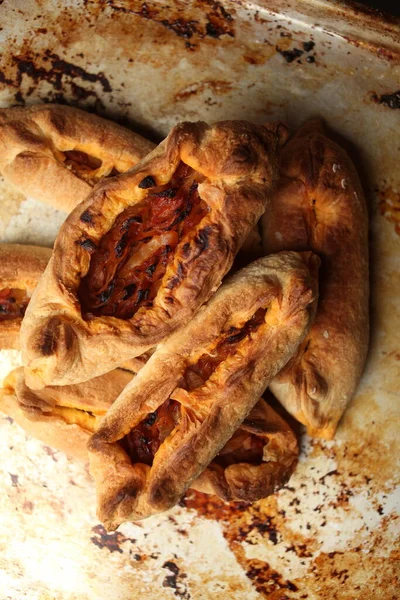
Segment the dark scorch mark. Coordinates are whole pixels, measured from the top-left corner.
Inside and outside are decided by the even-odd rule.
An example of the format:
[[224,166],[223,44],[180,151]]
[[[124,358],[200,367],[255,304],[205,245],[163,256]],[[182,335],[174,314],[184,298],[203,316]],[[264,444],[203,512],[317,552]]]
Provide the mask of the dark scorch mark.
[[132,543],[136,543],[136,540],[132,538],[126,538],[123,534],[119,532],[107,533],[104,527],[100,524],[93,527],[92,531],[96,534],[90,538],[93,544],[94,544],[101,549],[106,548],[108,549],[110,553],[115,552],[122,553],[125,551],[119,546],[123,543],[129,541]]
[[400,109],[400,90],[399,90],[391,94],[383,94],[379,96],[374,92],[372,96],[373,101],[377,103],[385,106],[391,109]]
[[93,218],[89,211],[87,210],[86,210],[81,214],[80,219],[81,221],[88,224],[92,224],[93,220]]
[[171,575],[167,575],[164,579],[163,583],[163,587],[168,587],[174,589],[174,595],[182,600],[190,600],[191,596],[186,586],[183,582],[178,580],[180,578],[186,577],[186,575],[180,573],[180,568],[172,561],[166,561],[161,567],[168,570],[171,572]]
[[304,53],[303,51],[297,48],[293,48],[292,50],[281,50],[278,45],[277,47],[276,45],[276,51],[283,56],[287,63],[291,63],[302,56]]
[[156,186],[156,182],[154,178],[151,176],[147,176],[139,183],[138,187],[141,189],[148,189]]
[[96,246],[93,241],[89,239],[84,239],[86,240],[82,240],[78,241],[78,243],[81,247],[89,252],[94,252],[92,251],[96,250]]

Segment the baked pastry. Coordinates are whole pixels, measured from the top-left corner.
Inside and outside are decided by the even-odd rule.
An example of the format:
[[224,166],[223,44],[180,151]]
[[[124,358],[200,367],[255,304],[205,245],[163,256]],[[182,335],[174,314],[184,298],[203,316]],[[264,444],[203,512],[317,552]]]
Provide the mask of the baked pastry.
[[[32,391],[26,385],[22,367],[8,374],[0,391],[0,410],[12,418],[26,431],[49,446],[62,450],[69,456],[86,462],[88,458],[87,443],[99,420],[133,376],[118,369],[92,380],[76,385],[45,388],[39,391]],[[286,483],[296,465],[298,454],[297,440],[289,425],[261,398],[247,418],[220,452],[191,487],[205,493],[215,494],[225,500],[237,500],[254,501],[267,496]]]
[[78,385],[58,387],[47,387],[37,392],[33,391],[25,384],[24,369],[21,367],[11,372],[4,380],[3,387],[0,391],[0,410],[12,418],[27,432],[51,447],[61,450],[71,457],[87,461],[87,443],[91,434],[94,430],[96,421],[102,417],[127,384],[131,381],[133,374],[121,369],[117,369],[104,375]]
[[249,232],[263,212],[278,174],[277,150],[281,139],[279,123],[260,128],[243,121],[226,121],[209,126],[203,122],[179,124],[147,158],[129,172],[98,184],[91,195],[69,215],[57,238],[53,255],[26,313],[21,335],[24,364],[28,367],[27,382],[33,388],[49,385],[64,385],[84,381],[108,371],[151,348],[187,322],[216,289],[231,266],[235,256]]
[[296,436],[284,419],[279,416],[262,397],[254,407],[238,429],[206,468],[192,484],[191,488],[204,493],[216,495],[226,501],[236,501],[255,502],[277,492],[288,481],[296,466],[299,452]]
[[282,179],[262,220],[264,251],[269,254],[283,250],[300,250],[311,249],[321,257],[320,282],[320,295],[316,319],[298,353],[272,381],[270,389],[288,411],[306,426],[310,435],[330,439],[334,436],[339,421],[358,384],[367,355],[369,332],[368,219],[366,203],[357,173],[347,153],[326,135],[321,121],[311,121],[303,126],[284,148],[282,154]]
[[141,136],[110,121],[78,109],[59,105],[45,104],[23,108],[19,107],[0,109],[0,173],[26,195],[47,203],[61,210],[69,212],[78,204],[87,197],[95,183],[104,178],[126,171],[136,164],[149,152],[154,148],[154,144]]
[[[289,252],[259,259],[230,278],[187,325],[158,346],[149,360],[118,398],[102,420],[98,429],[89,442],[90,470],[97,484],[98,516],[108,529],[116,528],[123,521],[140,519],[170,508],[177,502],[229,440],[253,408],[271,379],[291,357],[306,333],[315,309],[317,257],[308,252],[303,255]],[[235,483],[228,481],[227,496],[237,494]],[[214,480],[215,490],[222,483]]]
[[0,349],[19,349],[19,335],[21,322],[32,293],[50,258],[52,251],[48,248],[27,245],[11,244],[0,244]]

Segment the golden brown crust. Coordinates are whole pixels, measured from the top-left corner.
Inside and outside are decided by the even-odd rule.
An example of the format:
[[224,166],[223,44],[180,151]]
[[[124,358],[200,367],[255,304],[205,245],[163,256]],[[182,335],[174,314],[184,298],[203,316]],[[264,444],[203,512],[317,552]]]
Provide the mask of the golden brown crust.
[[[140,519],[172,507],[219,452],[252,409],[271,379],[292,356],[307,331],[315,310],[318,259],[310,253],[298,254],[289,252],[260,259],[230,278],[186,326],[157,347],[151,358],[122,393],[102,420],[89,445],[91,472],[96,482],[98,498],[98,516],[108,528],[116,528],[122,521]],[[176,426],[161,444],[156,452],[152,466],[131,460],[120,441],[152,413],[160,408],[169,398],[179,404],[180,416]],[[201,375],[201,381],[193,386],[193,378],[204,361],[217,361],[208,375]],[[233,478],[230,489],[236,490],[236,482]],[[258,477],[249,476],[248,482]]]
[[[96,182],[116,171],[124,172],[136,164],[149,152],[154,148],[154,144],[137,134],[101,117],[67,106],[46,104],[23,108],[12,108],[0,109],[0,171],[6,180],[12,183],[25,194],[69,212],[87,197]],[[75,153],[84,153],[87,157]],[[88,160],[91,164],[84,166]]]
[[155,347],[137,357],[135,357],[124,362],[119,368],[125,369],[133,373],[137,374],[139,371],[146,363],[155,350]]
[[[277,154],[279,135],[274,129],[258,128],[246,122],[232,121],[209,126],[203,122],[178,124],[171,132],[167,139],[136,167],[129,172],[99,184],[87,200],[70,214],[63,226],[57,239],[53,256],[27,311],[22,330],[22,347],[24,364],[29,368],[29,386],[62,385],[83,381],[112,369],[127,360],[143,353],[164,339],[172,332],[186,323],[219,285],[248,233],[263,212],[271,189],[277,178]],[[207,208],[205,215],[179,242],[162,278],[157,294],[149,307],[140,307],[132,318],[124,319],[107,316],[82,317],[78,291],[82,279],[89,271],[92,253],[123,211],[132,206],[157,206],[160,201],[142,187],[144,180],[156,181],[158,186],[169,183],[182,163],[188,165],[201,180],[196,189]]]
[[[37,246],[14,244],[0,244],[0,291],[6,288],[15,288],[25,290],[30,297],[50,258],[52,252],[51,249]],[[16,319],[0,321],[0,348],[7,349],[19,349],[19,335],[22,318],[16,318]]]
[[0,410],[12,418],[28,433],[50,446],[63,451],[69,456],[87,461],[87,443],[91,434],[94,430],[96,421],[102,416],[132,378],[132,374],[119,369],[77,386],[51,387],[35,392],[28,388],[25,381],[23,368],[18,368],[11,372],[6,378],[0,391]]
[[368,218],[366,204],[358,176],[350,159],[344,150],[326,136],[320,122],[314,120],[304,125],[282,150],[282,179],[262,220],[264,248],[267,254],[283,250],[300,250],[311,249],[319,255],[322,261],[320,275],[320,298],[315,322],[297,354],[272,382],[271,389],[288,411],[306,426],[310,435],[331,439],[344,410],[354,393],[363,369],[368,347],[369,328],[368,319]]

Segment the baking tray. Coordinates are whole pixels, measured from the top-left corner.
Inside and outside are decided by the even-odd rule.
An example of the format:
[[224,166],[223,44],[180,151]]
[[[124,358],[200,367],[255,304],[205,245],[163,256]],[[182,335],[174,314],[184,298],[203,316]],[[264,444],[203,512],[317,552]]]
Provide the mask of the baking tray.
[[[346,144],[360,170],[371,213],[372,326],[371,346],[365,375],[332,443],[303,438],[300,465],[287,486],[278,495],[252,505],[228,504],[189,491],[181,506],[137,524],[125,524],[109,535],[96,520],[94,488],[86,468],[30,438],[7,417],[0,418],[0,598],[39,600],[217,599],[293,599],[386,600],[399,597],[399,477],[400,313],[400,175],[399,168],[400,44],[399,25],[353,5],[320,1],[152,1],[6,0],[0,3],[0,106],[23,105],[46,101],[66,102],[109,116],[158,141],[179,120],[243,118],[258,122],[283,118],[294,129],[309,117],[322,116]],[[51,244],[65,215],[20,194],[0,183],[0,241]],[[0,375],[19,362],[18,352],[1,352]]]

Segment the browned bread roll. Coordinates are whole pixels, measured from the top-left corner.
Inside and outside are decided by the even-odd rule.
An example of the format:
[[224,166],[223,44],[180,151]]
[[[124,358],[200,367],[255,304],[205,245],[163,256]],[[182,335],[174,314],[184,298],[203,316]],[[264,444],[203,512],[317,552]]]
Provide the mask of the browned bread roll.
[[[12,418],[28,433],[50,446],[63,451],[69,456],[86,462],[88,458],[87,444],[99,418],[103,415],[133,376],[118,369],[90,381],[71,386],[51,387],[36,391],[29,390],[24,380],[23,368],[18,368],[8,375],[0,392],[0,410]],[[291,429],[262,398],[252,410],[242,425],[191,487],[199,491],[217,495],[225,500],[255,501],[271,494],[288,480],[296,465],[298,453],[297,440]],[[155,412],[153,426],[158,428],[159,422],[158,416]]]
[[21,322],[32,293],[50,258],[52,251],[48,248],[27,245],[11,244],[0,244],[0,349],[19,349],[19,335]]
[[47,203],[61,210],[69,212],[78,204],[87,197],[95,183],[108,176],[124,172],[136,164],[149,152],[154,148],[154,144],[135,133],[105,119],[78,109],[59,105],[45,104],[23,108],[19,107],[0,109],[0,173],[25,194]]
[[11,372],[3,382],[3,389],[0,389],[0,410],[11,417],[26,431],[34,437],[55,448],[63,451],[69,456],[87,461],[87,443],[91,434],[94,430],[96,421],[103,415],[133,377],[132,373],[119,369],[78,385],[45,388],[37,392],[32,391],[25,383],[24,368],[18,368]]
[[363,370],[368,347],[369,329],[368,306],[369,285],[368,266],[368,220],[366,203],[357,173],[347,153],[327,136],[321,123],[314,120],[304,125],[282,150],[282,179],[262,220],[264,249],[267,254],[284,250],[300,250],[311,249],[321,257],[319,304],[315,321],[297,354],[271,383],[270,388],[287,410],[301,422],[305,424],[310,435],[332,439],[339,421],[356,388]]
[[215,290],[231,266],[235,256],[246,237],[263,212],[278,174],[277,150],[281,140],[281,125],[260,128],[243,121],[228,121],[209,126],[203,122],[179,124],[147,158],[129,172],[98,184],[91,195],[69,215],[58,236],[53,255],[26,313],[21,332],[23,359],[28,368],[27,383],[33,388],[49,385],[63,385],[80,382],[101,374],[148,350],[186,323]]
[[[98,515],[108,529],[113,529],[124,521],[140,519],[172,507],[221,450],[251,411],[271,379],[291,357],[306,333],[315,309],[318,258],[310,253],[302,255],[290,252],[259,259],[229,279],[186,326],[157,347],[156,351],[111,407],[90,442],[90,469],[96,483],[98,502]],[[234,497],[240,493],[240,477],[249,494],[253,479],[243,471],[224,481],[211,477],[210,486],[220,493],[220,486],[227,484],[226,497]]]

